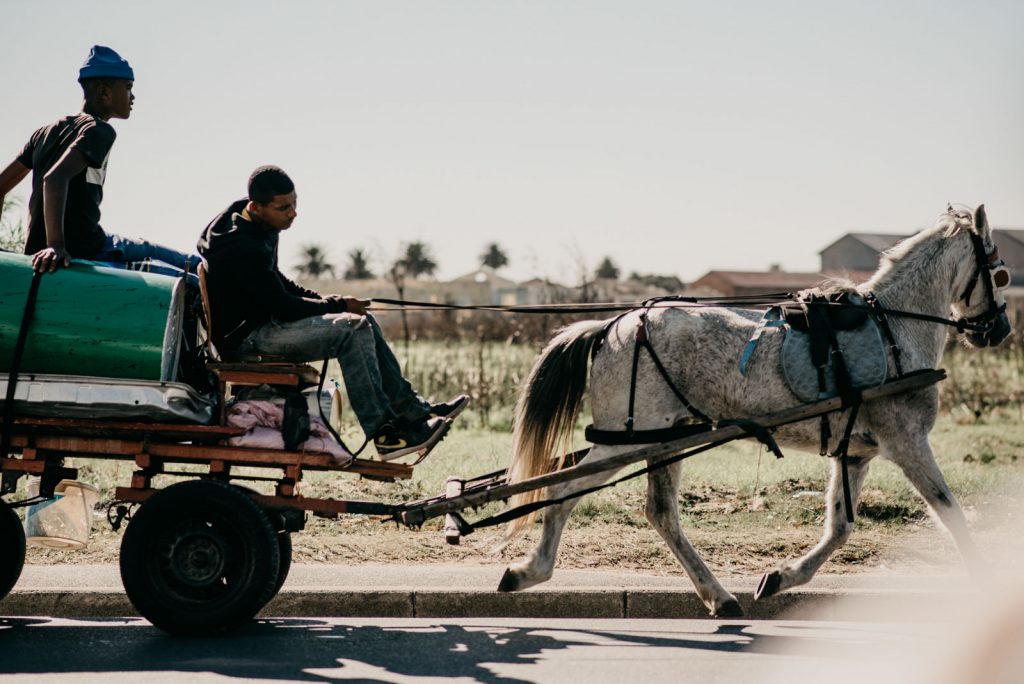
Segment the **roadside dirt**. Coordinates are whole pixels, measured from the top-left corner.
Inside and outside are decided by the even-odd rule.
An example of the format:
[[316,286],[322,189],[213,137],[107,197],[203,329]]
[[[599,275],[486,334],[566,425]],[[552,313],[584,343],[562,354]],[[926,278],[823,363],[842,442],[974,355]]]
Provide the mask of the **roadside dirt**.
[[[505,565],[523,557],[539,539],[539,527],[499,552],[493,549],[502,539],[501,531],[483,530],[463,539],[459,546],[447,545],[439,528],[410,531],[372,520],[354,518],[340,521],[312,520],[306,530],[293,536],[293,562],[339,564],[385,563],[418,564],[466,562],[477,564]],[[649,527],[598,524],[570,525],[563,536],[558,563],[558,568],[621,570],[634,570],[651,574],[682,575],[682,569],[660,537]],[[724,575],[757,575],[810,548],[820,537],[819,525],[788,526],[758,530],[737,526],[710,525],[686,528],[689,538],[715,572]],[[956,552],[929,521],[899,526],[874,526],[857,532],[846,545],[821,570],[830,573],[854,573],[908,561],[941,563]],[[79,551],[61,551],[30,547],[25,562],[36,564],[71,563],[117,563],[121,535],[98,521],[87,548]],[[914,548],[926,550],[907,554],[912,539]]]

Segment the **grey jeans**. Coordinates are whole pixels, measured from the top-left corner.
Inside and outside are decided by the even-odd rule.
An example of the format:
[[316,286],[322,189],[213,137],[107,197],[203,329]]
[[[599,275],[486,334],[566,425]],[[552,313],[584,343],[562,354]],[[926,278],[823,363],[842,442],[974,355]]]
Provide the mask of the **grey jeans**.
[[295,362],[305,362],[336,358],[341,367],[348,396],[360,424],[368,438],[372,438],[384,424],[399,418],[413,422],[423,420],[429,412],[430,404],[414,391],[410,383],[402,376],[399,363],[388,345],[378,324],[371,315],[342,314],[328,314],[287,322],[272,320],[254,331],[242,342],[239,351],[279,356]]

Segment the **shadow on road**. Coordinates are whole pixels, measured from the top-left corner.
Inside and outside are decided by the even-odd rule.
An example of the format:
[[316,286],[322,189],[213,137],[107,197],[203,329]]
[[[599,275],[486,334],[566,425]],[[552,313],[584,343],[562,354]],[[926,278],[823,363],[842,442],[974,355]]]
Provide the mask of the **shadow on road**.
[[[230,677],[319,682],[329,680],[392,681],[394,676],[463,678],[492,684],[510,684],[526,680],[497,675],[489,666],[499,664],[530,665],[566,649],[599,646],[682,649],[719,652],[782,653],[798,642],[818,639],[795,630],[791,636],[757,634],[750,624],[728,624],[705,630],[666,634],[627,628],[606,630],[540,626],[521,627],[413,623],[388,626],[347,624],[340,620],[300,619],[261,620],[226,637],[206,639],[171,638],[140,619],[108,619],[70,620],[29,618],[0,618],[0,674],[64,674],[83,673],[210,672]],[[828,651],[841,649],[844,645],[831,638],[818,645]]]

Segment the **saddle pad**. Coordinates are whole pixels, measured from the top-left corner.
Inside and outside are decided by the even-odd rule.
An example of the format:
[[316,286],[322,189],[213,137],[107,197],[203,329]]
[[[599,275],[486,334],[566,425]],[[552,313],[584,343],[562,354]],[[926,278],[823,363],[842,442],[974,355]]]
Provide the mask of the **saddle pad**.
[[[854,387],[860,389],[878,386],[886,382],[888,363],[887,351],[877,324],[872,318],[856,329],[837,332],[837,338]],[[785,325],[784,330],[785,337],[781,351],[783,373],[787,385],[802,402],[810,402],[838,395],[831,355],[826,370],[826,392],[820,395],[817,371],[811,361],[810,336]]]

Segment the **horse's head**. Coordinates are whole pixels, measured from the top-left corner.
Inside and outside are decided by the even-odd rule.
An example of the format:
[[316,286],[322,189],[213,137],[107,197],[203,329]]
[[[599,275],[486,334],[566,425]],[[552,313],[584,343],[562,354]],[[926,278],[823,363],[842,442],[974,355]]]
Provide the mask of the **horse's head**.
[[963,257],[955,269],[954,282],[957,298],[952,304],[952,310],[959,323],[964,324],[964,337],[969,344],[976,347],[995,346],[1002,342],[1012,330],[1006,312],[1005,291],[1011,283],[1011,273],[999,258],[983,204],[973,212],[950,205],[940,222],[946,224],[945,237],[951,239],[961,234],[969,237],[969,247],[963,250]]

